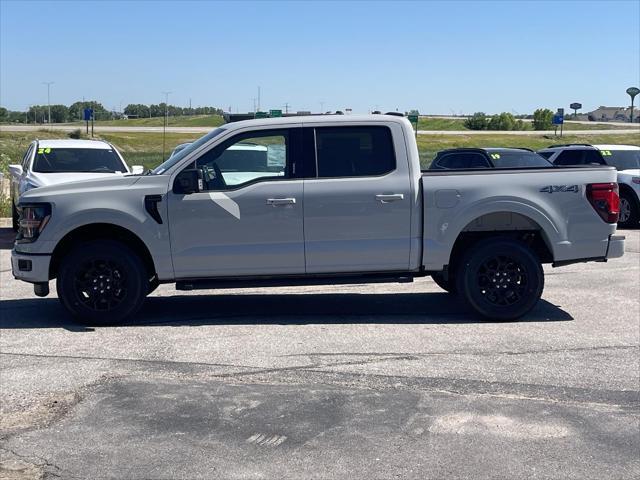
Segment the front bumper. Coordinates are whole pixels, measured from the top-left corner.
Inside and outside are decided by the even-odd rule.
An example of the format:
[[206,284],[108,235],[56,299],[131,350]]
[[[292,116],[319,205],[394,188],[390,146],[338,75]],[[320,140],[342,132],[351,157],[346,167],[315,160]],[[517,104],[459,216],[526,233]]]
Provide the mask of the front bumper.
[[41,283],[49,281],[49,270],[51,259],[51,255],[45,254],[29,254],[17,252],[14,247],[11,254],[12,274],[17,279],[32,283]]

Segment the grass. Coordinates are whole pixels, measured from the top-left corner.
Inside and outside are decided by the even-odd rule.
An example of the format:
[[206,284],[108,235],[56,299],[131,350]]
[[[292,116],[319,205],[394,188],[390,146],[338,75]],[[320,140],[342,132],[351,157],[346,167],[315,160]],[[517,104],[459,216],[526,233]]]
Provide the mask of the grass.
[[[222,116],[216,115],[197,115],[195,116],[172,116],[168,117],[168,126],[177,127],[217,127],[224,123]],[[96,126],[128,126],[151,127],[162,127],[164,123],[163,117],[155,117],[151,118],[141,118],[99,121],[94,122]],[[80,125],[85,125],[85,122],[74,122]]]
[[[464,118],[458,118],[454,119],[450,118],[428,117],[420,117],[418,124],[418,130],[424,130],[447,131],[463,131],[468,130],[464,125]],[[566,121],[563,127],[565,131],[576,130],[610,130],[632,128],[632,127],[612,125],[605,122],[601,123],[593,123],[585,124]],[[524,130],[534,130],[531,122],[525,121],[525,126]]]
[[[493,135],[418,135],[418,145],[422,167],[426,169],[439,150],[458,147],[523,147],[535,150],[557,143],[603,143],[640,145],[640,134],[618,134],[613,133],[585,136],[567,134],[561,139],[550,134],[519,136],[497,134]],[[165,155],[162,154],[162,133],[113,132],[115,133],[102,133],[99,137],[112,143],[118,148],[129,165],[142,165],[146,168],[153,168],[161,163],[169,154],[176,145],[195,140],[200,134],[166,133]],[[8,178],[8,164],[19,163],[32,139],[67,138],[64,133],[54,131],[42,130],[35,133],[31,132],[0,132],[0,169]],[[9,203],[0,197],[0,217],[10,216]]]

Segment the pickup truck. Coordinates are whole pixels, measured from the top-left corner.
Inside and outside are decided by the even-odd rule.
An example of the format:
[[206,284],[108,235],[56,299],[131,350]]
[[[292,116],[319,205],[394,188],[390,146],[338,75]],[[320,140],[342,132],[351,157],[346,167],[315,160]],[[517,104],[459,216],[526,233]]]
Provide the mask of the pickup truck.
[[624,255],[624,237],[615,236],[619,200],[614,167],[568,168],[519,168],[421,171],[418,148],[410,121],[394,115],[346,116],[328,115],[242,121],[218,127],[144,175],[129,175],[48,186],[30,190],[19,198],[20,227],[11,256],[14,277],[33,284],[36,296],[49,294],[49,280],[56,279],[58,298],[74,318],[89,324],[114,324],[132,317],[159,283],[175,283],[178,290],[294,285],[405,282],[432,274],[447,290],[456,291],[480,317],[497,321],[517,319],[533,308],[542,294],[544,281],[542,264],[561,266],[577,262],[602,261]]

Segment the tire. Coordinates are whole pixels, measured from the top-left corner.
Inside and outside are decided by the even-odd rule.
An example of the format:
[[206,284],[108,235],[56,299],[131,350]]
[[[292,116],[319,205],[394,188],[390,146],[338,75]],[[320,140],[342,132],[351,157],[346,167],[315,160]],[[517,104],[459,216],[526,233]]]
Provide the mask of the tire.
[[455,280],[450,273],[449,275],[449,279],[446,281],[442,272],[432,273],[431,277],[436,284],[442,289],[449,293],[455,294],[457,291],[457,285]]
[[626,191],[622,191],[620,194],[620,217],[617,225],[622,228],[628,228],[636,226],[639,220],[639,215],[637,203],[630,192]]
[[19,228],[19,217],[17,209],[14,202],[12,200],[12,228],[14,232],[17,232]]
[[143,303],[149,288],[146,270],[140,258],[126,246],[120,242],[108,240],[98,240],[77,245],[61,262],[58,273],[57,284],[57,291],[59,299],[75,320],[85,324],[96,325],[111,325],[121,323],[135,314]]
[[523,243],[505,238],[490,238],[480,241],[465,254],[459,265],[457,276],[458,291],[471,308],[486,320],[505,321],[518,319],[530,311],[540,299],[544,285],[544,275],[541,263],[534,252]]

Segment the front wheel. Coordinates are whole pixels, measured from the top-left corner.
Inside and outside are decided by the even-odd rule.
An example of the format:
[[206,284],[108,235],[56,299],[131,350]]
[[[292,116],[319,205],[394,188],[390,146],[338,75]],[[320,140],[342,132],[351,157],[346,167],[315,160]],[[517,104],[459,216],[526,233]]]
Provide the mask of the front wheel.
[[465,254],[458,268],[458,290],[469,305],[479,314],[487,320],[507,321],[516,319],[528,313],[536,304],[540,298],[544,287],[544,276],[541,263],[533,251],[523,243],[509,239],[494,238],[480,241]]
[[624,228],[628,228],[634,226],[638,223],[640,215],[636,203],[629,192],[623,191],[620,195],[620,212],[618,226]]
[[148,291],[145,267],[139,257],[122,243],[109,240],[98,240],[78,245],[61,262],[57,282],[57,290],[60,301],[76,320],[86,324],[100,325],[117,324],[129,318],[136,313],[141,306]]

